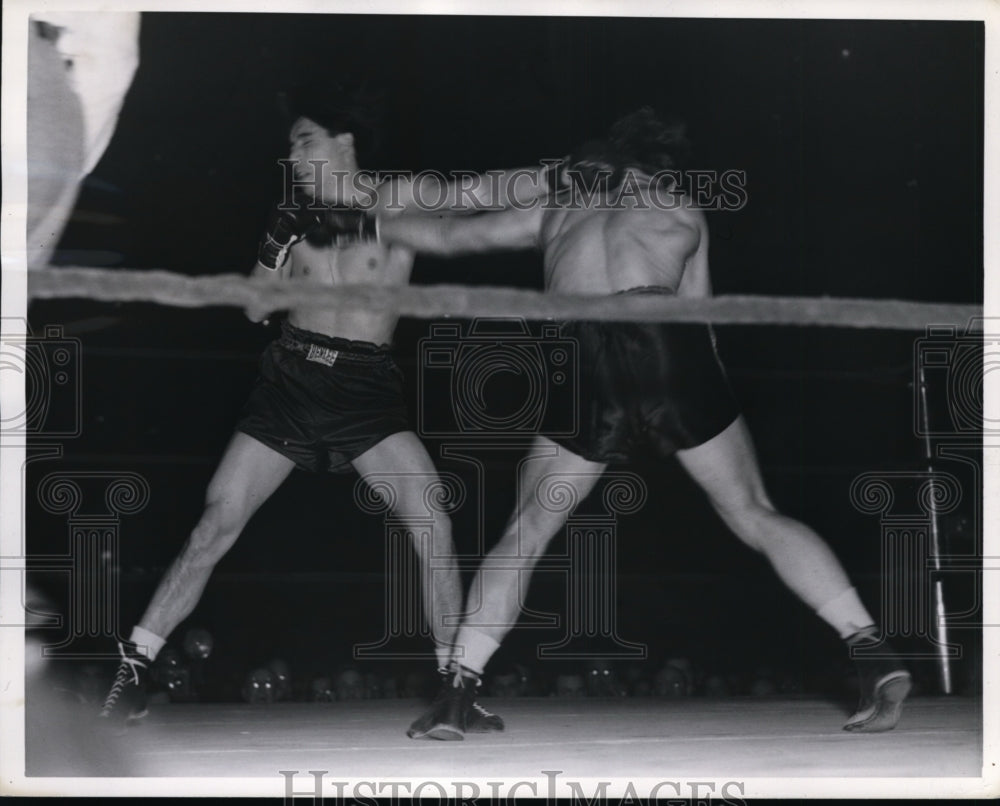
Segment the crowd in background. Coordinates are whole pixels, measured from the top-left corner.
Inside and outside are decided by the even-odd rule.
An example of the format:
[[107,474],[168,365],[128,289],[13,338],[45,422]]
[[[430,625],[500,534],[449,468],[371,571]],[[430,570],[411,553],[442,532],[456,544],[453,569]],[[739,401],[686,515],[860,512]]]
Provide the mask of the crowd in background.
[[[777,663],[740,663],[740,658],[731,658],[729,663],[708,662],[679,655],[660,660],[619,660],[602,657],[573,661],[540,660],[510,663],[488,670],[483,680],[483,696],[494,698],[543,697],[572,698],[643,698],[816,697],[851,698],[857,696],[857,681],[848,658],[829,666],[822,672],[808,671],[776,655]],[[343,662],[328,670],[296,672],[288,661],[278,658],[241,670],[213,662],[213,639],[205,629],[190,629],[179,644],[169,643],[160,653],[153,667],[154,703],[185,702],[243,702],[257,704],[288,702],[336,702],[404,698],[428,698],[440,685],[431,662],[416,660]],[[63,675],[63,684],[81,702],[99,704],[106,688],[107,667],[98,661],[77,665],[72,675]],[[934,663],[930,659],[911,663],[917,694],[937,694]],[[956,694],[977,694],[981,685],[973,664],[967,664]]]

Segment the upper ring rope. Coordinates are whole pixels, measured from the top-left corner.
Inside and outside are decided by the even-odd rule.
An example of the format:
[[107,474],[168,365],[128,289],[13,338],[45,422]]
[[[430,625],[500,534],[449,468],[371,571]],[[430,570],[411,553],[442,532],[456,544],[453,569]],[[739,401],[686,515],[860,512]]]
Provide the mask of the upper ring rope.
[[932,325],[964,325],[984,315],[982,305],[820,297],[721,296],[708,298],[687,298],[659,295],[565,295],[505,287],[445,285],[410,285],[392,286],[350,285],[336,286],[254,279],[236,273],[194,277],[158,270],[105,269],[62,267],[33,270],[28,273],[28,297],[34,299],[85,298],[103,301],[143,301],[183,307],[225,305],[276,311],[312,307],[364,309],[416,318],[460,317],[511,317],[533,319],[698,322],[725,324],[769,324],[910,330],[923,330]]

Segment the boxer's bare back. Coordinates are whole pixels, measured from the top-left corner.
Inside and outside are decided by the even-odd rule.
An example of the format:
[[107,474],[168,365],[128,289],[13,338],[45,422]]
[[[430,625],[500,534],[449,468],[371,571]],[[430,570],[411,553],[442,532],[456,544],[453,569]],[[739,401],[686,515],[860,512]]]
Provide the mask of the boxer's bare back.
[[641,205],[594,205],[580,209],[567,205],[545,211],[538,224],[541,244],[544,252],[545,289],[552,292],[589,294],[612,293],[642,286],[656,286],[669,289],[678,296],[703,297],[712,294],[708,268],[708,232],[703,213],[690,205],[684,196],[675,210],[652,204],[647,186],[638,191]]

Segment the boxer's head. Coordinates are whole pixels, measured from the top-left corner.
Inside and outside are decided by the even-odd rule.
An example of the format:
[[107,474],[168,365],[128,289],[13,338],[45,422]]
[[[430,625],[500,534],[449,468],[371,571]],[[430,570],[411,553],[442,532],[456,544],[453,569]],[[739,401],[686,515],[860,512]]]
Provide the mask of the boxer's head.
[[[379,102],[374,94],[362,88],[319,82],[299,85],[279,97],[279,105],[291,148],[305,152],[304,159],[326,159],[333,163],[333,170],[349,170],[367,166],[375,154],[378,144]],[[307,143],[312,147],[311,151],[305,148]],[[294,152],[292,158],[298,158]]]
[[651,108],[644,107],[621,118],[613,124],[606,139],[587,141],[575,149],[570,159],[571,179],[592,188],[600,177],[604,177],[608,188],[614,188],[624,180],[629,172],[653,176],[662,171],[682,171],[686,166],[690,147],[683,124],[667,124],[660,120]]
[[678,123],[666,123],[659,118],[651,107],[643,107],[621,118],[612,125],[608,139],[611,148],[626,167],[641,171],[651,176],[663,170],[681,171],[686,168],[691,146],[686,136],[685,125]]

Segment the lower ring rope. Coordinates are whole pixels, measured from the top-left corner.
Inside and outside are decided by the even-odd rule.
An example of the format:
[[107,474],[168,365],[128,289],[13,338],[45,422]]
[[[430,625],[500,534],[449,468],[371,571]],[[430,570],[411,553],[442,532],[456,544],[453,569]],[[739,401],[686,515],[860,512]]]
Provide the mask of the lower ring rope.
[[412,285],[390,286],[356,285],[331,286],[250,278],[236,273],[194,277],[158,270],[105,269],[62,267],[32,270],[28,274],[28,299],[81,298],[103,301],[153,302],[171,306],[194,307],[225,305],[271,311],[320,307],[389,312],[412,318],[460,317],[513,317],[531,319],[702,322],[721,324],[769,324],[910,330],[923,330],[930,325],[965,325],[984,314],[982,305],[822,297],[785,297],[729,295],[707,298],[684,298],[661,295],[566,295],[504,287],[445,285]]

